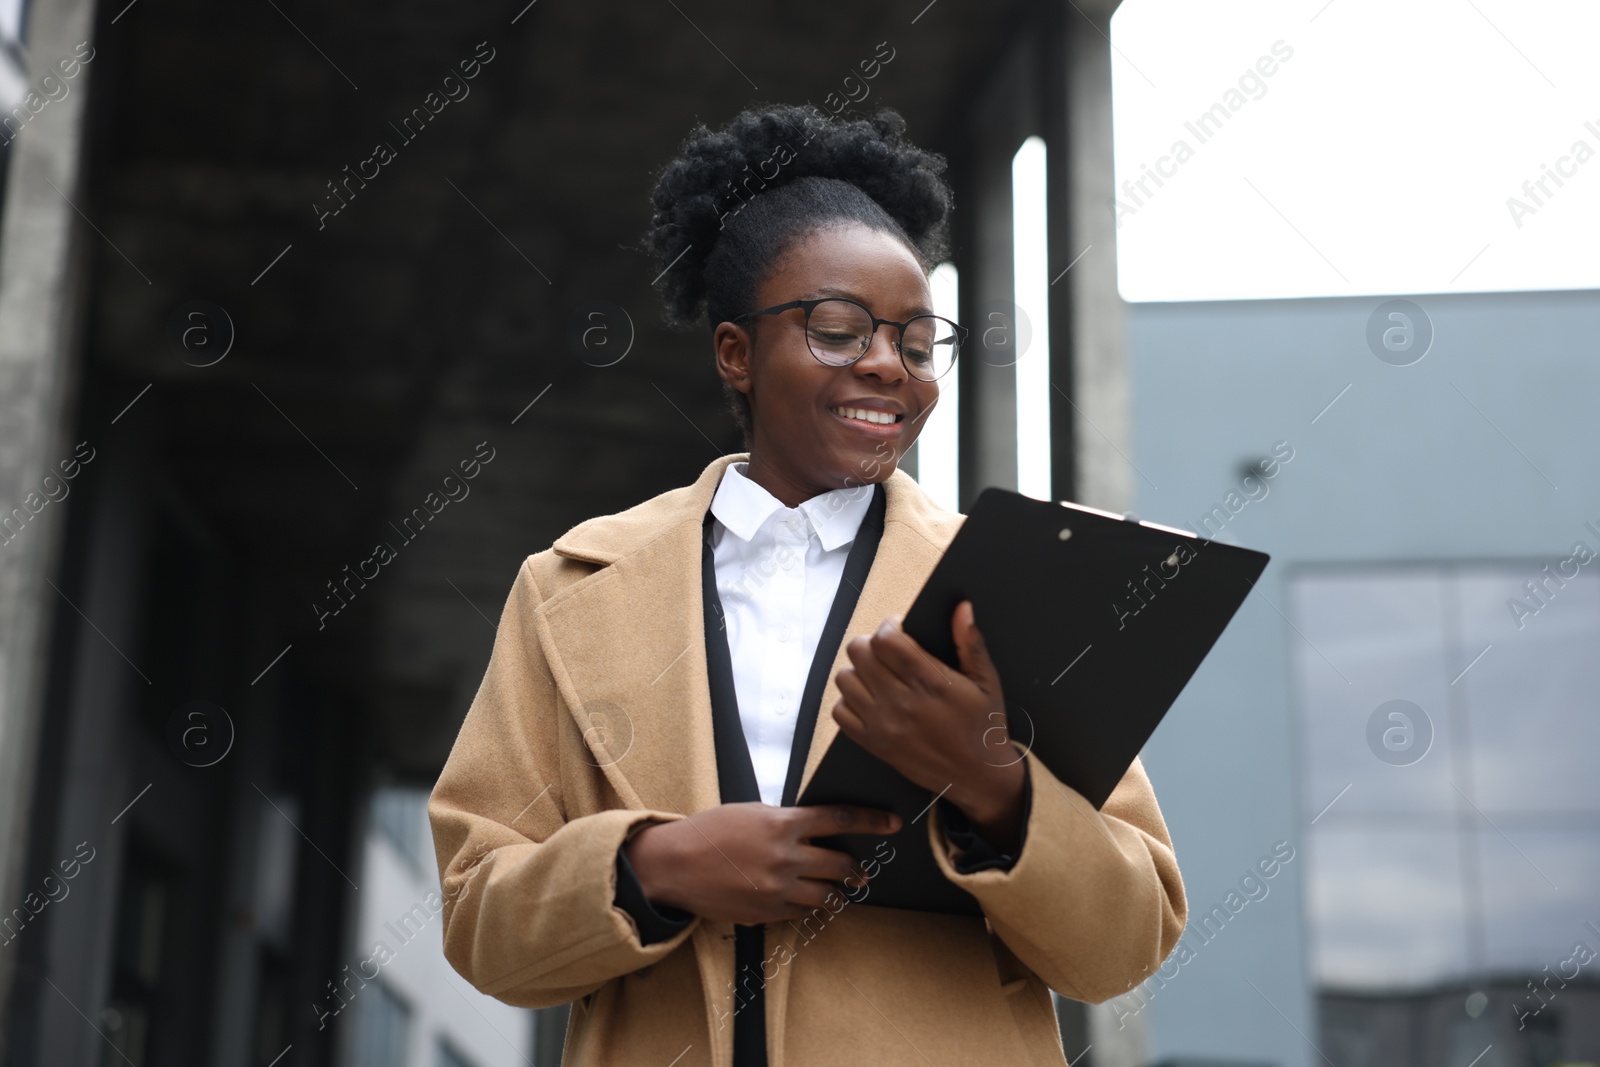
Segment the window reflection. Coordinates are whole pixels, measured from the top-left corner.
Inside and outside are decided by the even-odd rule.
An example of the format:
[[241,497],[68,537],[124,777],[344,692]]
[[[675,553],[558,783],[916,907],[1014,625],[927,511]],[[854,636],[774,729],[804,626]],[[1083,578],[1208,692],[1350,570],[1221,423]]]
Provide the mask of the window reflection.
[[[1303,571],[1291,581],[1291,619],[1306,639],[1295,643],[1294,668],[1300,742],[1300,802],[1308,849],[1306,911],[1324,1051],[1343,1067],[1426,1064],[1481,1067],[1600,1062],[1600,830],[1600,721],[1594,696],[1600,689],[1600,578],[1582,574],[1531,599],[1526,584],[1541,565],[1509,563],[1414,565]],[[1514,610],[1519,599],[1537,611]]]

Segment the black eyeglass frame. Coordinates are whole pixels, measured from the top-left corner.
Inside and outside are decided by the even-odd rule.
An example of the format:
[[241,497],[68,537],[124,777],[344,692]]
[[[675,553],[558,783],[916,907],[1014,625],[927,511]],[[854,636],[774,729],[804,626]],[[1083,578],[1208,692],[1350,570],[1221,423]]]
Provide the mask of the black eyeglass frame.
[[[824,302],[844,302],[859,307],[872,322],[872,333],[869,337],[867,351],[871,346],[871,338],[881,325],[893,325],[898,329],[901,342],[896,344],[896,350],[909,375],[920,381],[935,382],[953,369],[962,347],[971,333],[967,327],[938,315],[918,315],[903,322],[876,317],[869,308],[857,301],[843,297],[832,296],[820,298],[794,300],[760,310],[744,313],[729,321],[737,323],[751,318],[777,314],[797,308],[805,309],[804,329],[809,335],[809,319],[814,308]],[[903,340],[905,327],[921,318],[931,318],[950,323],[956,329],[956,340],[950,366],[933,379],[922,379],[912,368],[903,353]],[[808,335],[807,348],[818,362],[831,367],[851,366],[866,354],[866,350],[843,364],[829,363],[821,358],[811,347]]]

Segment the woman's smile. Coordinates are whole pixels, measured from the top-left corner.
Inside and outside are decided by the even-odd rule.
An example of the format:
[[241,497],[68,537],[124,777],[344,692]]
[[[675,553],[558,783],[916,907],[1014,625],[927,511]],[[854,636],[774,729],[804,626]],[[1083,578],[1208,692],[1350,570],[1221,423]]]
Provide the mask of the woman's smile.
[[830,406],[828,411],[853,431],[864,434],[875,440],[895,440],[905,431],[905,415],[897,406],[886,408],[880,400],[875,407],[859,403],[849,403]]

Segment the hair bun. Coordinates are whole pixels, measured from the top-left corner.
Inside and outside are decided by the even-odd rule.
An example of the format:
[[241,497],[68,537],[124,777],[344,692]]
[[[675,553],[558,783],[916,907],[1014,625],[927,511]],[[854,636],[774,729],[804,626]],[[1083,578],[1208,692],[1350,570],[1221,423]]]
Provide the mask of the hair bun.
[[923,150],[905,139],[906,121],[897,111],[885,107],[869,118],[841,120],[810,106],[776,105],[744,110],[716,132],[700,123],[691,131],[677,156],[660,171],[651,197],[655,210],[644,243],[662,273],[658,283],[670,318],[684,325],[698,320],[707,301],[706,262],[729,220],[741,213],[754,196],[808,177],[840,179],[862,190],[898,227],[927,263],[946,257],[952,194],[942,177],[947,164],[941,155]]

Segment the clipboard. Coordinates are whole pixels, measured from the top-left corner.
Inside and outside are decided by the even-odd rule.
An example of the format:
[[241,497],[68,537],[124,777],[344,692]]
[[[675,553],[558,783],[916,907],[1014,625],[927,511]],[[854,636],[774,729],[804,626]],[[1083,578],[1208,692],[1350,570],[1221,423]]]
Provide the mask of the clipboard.
[[[905,616],[901,627],[931,655],[959,670],[950,619],[959,601],[969,598],[1006,696],[1009,738],[1037,755],[1056,777],[1100,809],[1231,620],[1270,560],[1266,553],[1077,504],[1046,502],[992,486],[982,492]],[[893,810],[902,817],[902,829],[887,839],[894,851],[886,862],[877,837],[843,834],[814,842],[878,864],[860,904],[982,916],[978,900],[943,876],[934,859],[927,820],[935,817],[933,792],[917,785],[840,733],[831,742],[797,804],[852,803]],[[997,735],[996,762],[1023,757]]]

